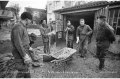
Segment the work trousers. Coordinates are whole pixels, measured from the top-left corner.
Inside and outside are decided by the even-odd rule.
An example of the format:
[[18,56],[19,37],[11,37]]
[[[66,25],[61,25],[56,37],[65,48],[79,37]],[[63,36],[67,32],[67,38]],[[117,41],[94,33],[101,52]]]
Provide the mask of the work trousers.
[[97,51],[96,55],[98,58],[100,63],[99,64],[99,69],[105,68],[104,67],[105,58],[106,52],[107,52],[110,45],[110,42],[108,41],[97,41]]
[[49,54],[50,54],[49,42],[50,41],[46,42],[43,42],[44,46],[44,53]]
[[73,40],[68,40],[67,43],[67,47],[72,48],[73,48]]
[[81,57],[85,57],[87,52],[88,43],[88,39],[87,38],[83,40],[81,39],[79,42],[79,54],[80,52]]
[[16,78],[31,78],[29,67],[29,65],[24,63],[25,62],[21,59],[14,59],[15,61],[15,67],[17,71],[18,69],[18,72]]

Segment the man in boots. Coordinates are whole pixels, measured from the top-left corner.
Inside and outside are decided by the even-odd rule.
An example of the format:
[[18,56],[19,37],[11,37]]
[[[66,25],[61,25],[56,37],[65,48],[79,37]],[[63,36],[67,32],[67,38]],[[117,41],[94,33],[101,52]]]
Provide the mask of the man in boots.
[[73,37],[74,33],[73,35],[74,30],[74,26],[70,24],[72,23],[68,20],[67,25],[67,27],[65,31],[67,34],[66,35],[67,41],[66,39],[67,45],[68,46],[66,47],[73,48],[73,43],[74,35]]
[[88,40],[89,35],[91,35],[92,31],[92,30],[89,25],[87,25],[85,24],[85,20],[84,19],[80,19],[80,24],[77,29],[77,34],[76,32],[77,39],[76,43],[80,42],[79,43],[79,47],[78,45],[79,49],[78,49],[80,54],[82,55],[79,55],[83,58],[84,58],[87,52]]
[[23,12],[21,15],[21,21],[15,24],[11,32],[11,41],[13,46],[12,53],[14,57],[16,68],[18,71],[17,76],[15,77],[20,78],[29,78],[31,77],[29,69],[30,65],[32,61],[29,55],[30,46],[29,45],[30,42],[27,30],[26,28],[29,23],[30,23],[32,19],[32,15],[28,12]]
[[105,53],[107,52],[110,45],[110,42],[111,44],[114,40],[115,42],[115,38],[112,27],[106,22],[106,17],[102,15],[100,15],[97,20],[98,23],[97,32],[96,40],[97,44],[96,42],[97,46],[97,53],[96,54],[100,62],[99,67],[99,68],[101,71],[103,67],[104,68],[105,57]]

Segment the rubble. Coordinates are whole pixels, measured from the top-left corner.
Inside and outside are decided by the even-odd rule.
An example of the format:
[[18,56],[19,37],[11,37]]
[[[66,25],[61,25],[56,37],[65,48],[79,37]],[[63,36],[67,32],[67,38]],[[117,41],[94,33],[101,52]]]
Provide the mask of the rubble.
[[17,71],[15,69],[15,63],[12,58],[8,57],[3,57],[2,63],[1,61],[0,64],[0,69],[1,75],[0,73],[0,78],[13,78],[15,73],[13,72]]

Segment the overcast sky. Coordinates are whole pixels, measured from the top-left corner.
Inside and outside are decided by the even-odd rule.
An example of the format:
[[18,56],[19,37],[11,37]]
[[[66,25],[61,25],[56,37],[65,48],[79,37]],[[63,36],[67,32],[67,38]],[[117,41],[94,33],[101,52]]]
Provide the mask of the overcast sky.
[[[45,9],[46,7],[47,2],[48,0],[8,0],[9,1],[7,5],[7,7],[11,6],[13,4],[17,4],[15,3],[19,4],[19,5],[21,9],[20,10],[20,14],[24,11],[24,7],[29,7],[41,9]],[[82,0],[85,1],[98,1],[100,0]],[[54,0],[50,0],[48,1],[56,1]],[[112,0],[107,0],[108,1],[114,1]],[[101,1],[105,1],[105,0],[101,0]],[[66,0],[68,1],[70,0]],[[117,0],[117,1],[118,1],[119,0]]]
[[24,7],[29,7],[41,9],[45,9],[46,8],[47,0],[9,0],[8,5],[7,3],[7,7],[8,7],[14,4],[19,4],[19,5],[21,9],[20,10],[20,14],[24,11]]

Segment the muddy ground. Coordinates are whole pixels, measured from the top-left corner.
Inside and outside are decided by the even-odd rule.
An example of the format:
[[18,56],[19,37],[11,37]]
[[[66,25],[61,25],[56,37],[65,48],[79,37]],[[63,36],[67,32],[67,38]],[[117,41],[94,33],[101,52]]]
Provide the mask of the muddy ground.
[[[40,59],[41,66],[39,67],[33,67],[30,69],[31,71],[32,78],[120,78],[120,62],[119,58],[118,54],[119,56],[120,45],[115,43],[111,45],[110,49],[109,50],[113,53],[109,53],[108,59],[107,57],[105,63],[105,67],[102,71],[98,70],[98,66],[99,62],[97,58],[96,58],[92,56],[94,55],[89,52],[88,51],[86,59],[83,59],[78,56],[77,53],[73,55],[73,59],[69,62],[67,64],[65,63],[61,63],[60,65],[56,65],[53,63],[48,62],[44,62],[41,60]],[[10,40],[9,39],[5,41],[1,41],[0,44],[0,56],[2,56],[9,53],[11,54],[11,50],[12,48]],[[39,46],[43,46],[42,40],[39,36],[39,39],[38,37],[35,43],[32,47],[35,48]],[[95,43],[93,40],[92,43],[89,44],[89,51],[91,51],[93,53],[95,53]],[[56,49],[58,50],[64,47],[65,47],[65,43],[60,43],[58,47]],[[76,44],[74,44],[74,48],[76,49]],[[43,53],[42,51],[41,53]]]

